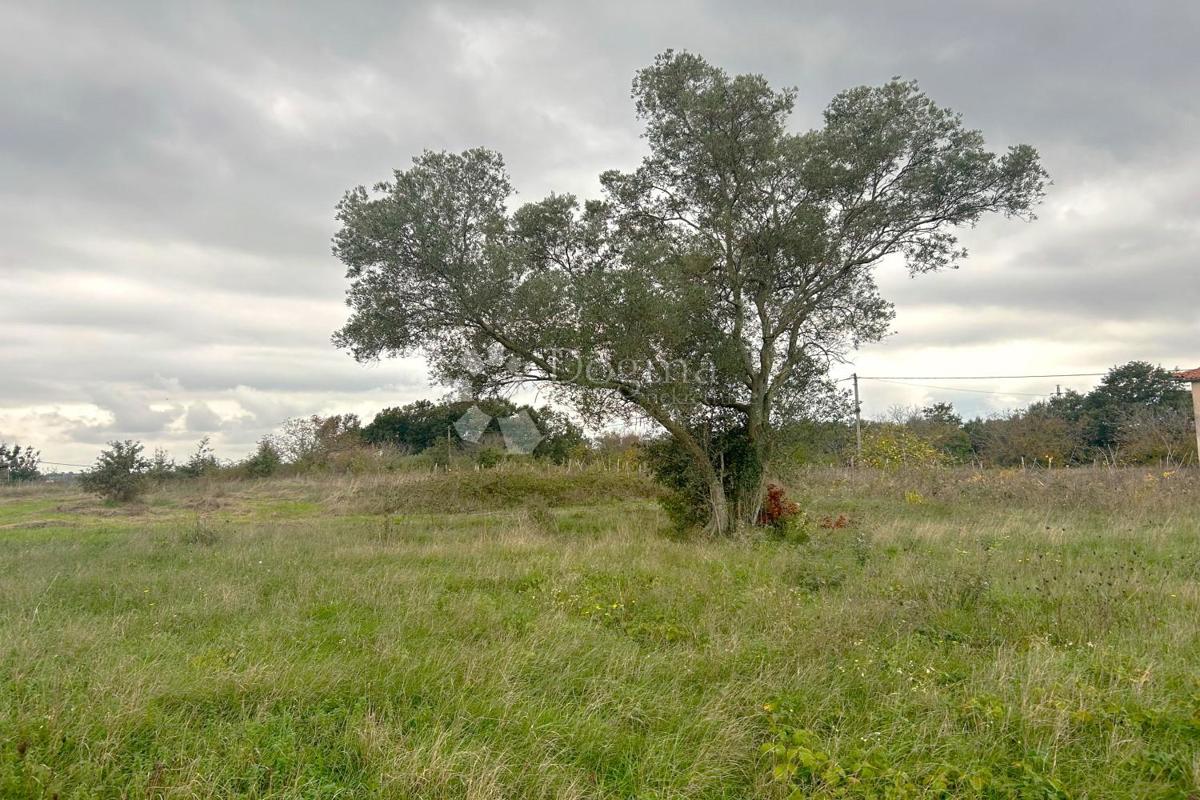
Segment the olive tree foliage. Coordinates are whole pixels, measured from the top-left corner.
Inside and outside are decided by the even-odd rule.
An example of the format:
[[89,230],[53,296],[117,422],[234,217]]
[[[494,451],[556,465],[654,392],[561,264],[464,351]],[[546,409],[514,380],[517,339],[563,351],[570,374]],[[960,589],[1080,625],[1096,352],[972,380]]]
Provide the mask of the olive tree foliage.
[[[707,491],[707,526],[716,533],[757,516],[778,425],[829,397],[828,369],[855,347],[885,335],[893,309],[878,291],[872,272],[886,257],[899,254],[914,274],[952,267],[965,255],[953,232],[992,211],[1026,218],[1042,195],[1045,176],[1034,148],[1018,144],[1000,156],[985,149],[982,135],[925,96],[913,81],[850,89],[832,99],[819,129],[796,133],[787,129],[796,91],[772,89],[761,75],[730,75],[696,55],[667,51],[635,76],[632,93],[650,151],[635,171],[602,174],[603,198],[581,203],[572,195],[556,195],[509,210],[513,190],[500,155],[490,151],[425,152],[387,182],[350,190],[339,205],[334,251],[347,267],[350,319],[334,340],[360,360],[422,352],[437,377],[483,392],[517,384],[542,383],[591,419],[619,414],[647,417],[665,429]],[[743,457],[730,466],[712,442],[734,433]]]

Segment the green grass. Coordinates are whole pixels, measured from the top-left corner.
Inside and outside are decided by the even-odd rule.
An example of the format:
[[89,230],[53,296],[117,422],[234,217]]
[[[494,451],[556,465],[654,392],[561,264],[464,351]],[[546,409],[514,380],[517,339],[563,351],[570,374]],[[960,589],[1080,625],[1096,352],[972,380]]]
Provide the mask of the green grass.
[[[486,473],[182,484],[164,488],[134,508],[110,507],[55,486],[0,494],[0,797],[545,798],[942,797],[1193,797],[1200,788],[1200,474],[1130,472],[893,474],[810,471],[788,481],[815,521],[809,542],[785,545],[754,534],[723,542],[671,536],[643,478],[627,474]],[[819,527],[841,513],[850,519],[845,529]]]

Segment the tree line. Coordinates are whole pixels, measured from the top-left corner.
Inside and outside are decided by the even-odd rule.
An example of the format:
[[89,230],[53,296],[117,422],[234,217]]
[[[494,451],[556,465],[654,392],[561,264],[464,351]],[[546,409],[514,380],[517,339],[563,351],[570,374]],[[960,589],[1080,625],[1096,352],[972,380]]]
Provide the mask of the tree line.
[[[193,453],[179,464],[161,448],[147,456],[142,442],[114,441],[80,477],[83,488],[119,502],[134,499],[156,483],[203,477],[253,478],[319,472],[358,472],[459,467],[491,468],[511,459],[555,464],[608,462],[648,469],[667,490],[667,506],[680,524],[702,525],[707,511],[704,482],[696,480],[693,461],[672,436],[611,433],[589,438],[568,414],[548,406],[519,405],[500,397],[469,400],[418,401],[382,410],[365,426],[355,414],[291,418],[260,441],[253,452],[239,461],[218,459],[207,436],[201,439]],[[794,419],[780,423],[780,467],[806,463],[884,468],[915,468],[959,464],[993,467],[1043,467],[1160,465],[1167,468],[1197,463],[1191,395],[1163,368],[1139,360],[1112,368],[1095,388],[1085,393],[1067,391],[1024,408],[987,417],[963,418],[949,402],[893,411],[887,418],[864,422],[862,451],[858,450],[850,406],[843,404],[824,419]],[[0,443],[0,473],[9,481],[28,481],[40,477],[36,449]],[[531,453],[511,453],[495,420],[527,414],[541,438]],[[725,452],[733,469],[747,453],[737,434],[715,428],[706,433],[705,446]],[[460,436],[455,424],[475,408],[491,421],[473,442]]]
[[[130,440],[110,442],[92,467],[79,476],[84,489],[120,503],[138,498],[153,485],[184,479],[220,477],[248,479],[311,473],[352,473],[376,471],[460,467],[492,468],[512,459],[561,464],[589,459],[625,444],[627,438],[615,435],[588,441],[581,428],[564,413],[547,406],[519,405],[502,398],[435,402],[424,400],[382,410],[365,426],[356,414],[316,415],[286,419],[276,431],[261,438],[253,452],[240,461],[219,460],[207,436],[201,439],[192,455],[178,464],[165,450],[157,449],[148,455],[142,442]],[[525,415],[536,428],[537,441],[531,452],[514,452],[507,445],[498,420]],[[463,438],[454,424],[474,408],[488,420],[475,437]]]
[[794,457],[806,460],[851,463],[857,459],[869,467],[913,466],[940,463],[969,463],[999,467],[1034,466],[1053,467],[1099,464],[1176,466],[1197,463],[1194,415],[1190,393],[1165,369],[1140,360],[1111,368],[1095,388],[1085,393],[1069,390],[1022,408],[990,416],[964,419],[950,403],[940,402],[920,408],[896,409],[885,419],[864,424],[863,451],[859,457],[852,424],[844,420],[823,424],[800,423],[790,427]]

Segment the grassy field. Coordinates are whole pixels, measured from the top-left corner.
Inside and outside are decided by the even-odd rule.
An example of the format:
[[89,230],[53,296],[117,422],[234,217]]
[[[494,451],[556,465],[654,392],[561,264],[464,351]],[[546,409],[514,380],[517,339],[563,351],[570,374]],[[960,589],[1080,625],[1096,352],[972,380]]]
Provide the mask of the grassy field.
[[474,473],[180,484],[155,491],[138,507],[109,507],[64,487],[0,491],[0,797],[513,798],[984,797],[1192,798],[1200,789],[1200,476],[1147,470],[896,474],[813,470],[792,475],[790,489],[809,509],[813,532],[808,542],[784,543],[759,536],[720,541],[672,537],[644,479],[628,473]]

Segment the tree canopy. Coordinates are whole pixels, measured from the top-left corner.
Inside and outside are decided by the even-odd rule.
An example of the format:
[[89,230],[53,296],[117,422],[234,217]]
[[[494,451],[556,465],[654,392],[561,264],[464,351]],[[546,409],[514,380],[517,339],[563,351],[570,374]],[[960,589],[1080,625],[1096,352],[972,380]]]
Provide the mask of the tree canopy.
[[19,444],[15,444],[10,447],[6,442],[0,442],[0,480],[5,480],[13,482],[35,480],[42,476],[39,469],[40,457],[40,452],[28,446],[23,447]]
[[435,402],[419,400],[400,407],[386,408],[380,411],[369,424],[362,428],[362,439],[368,443],[398,446],[415,453],[439,447],[461,418],[476,408],[490,419],[485,429],[494,433],[499,432],[498,420],[524,414],[528,416],[541,437],[530,455],[563,464],[585,447],[583,432],[568,416],[549,407],[537,408],[527,405],[518,405],[501,397]]
[[[668,432],[707,491],[708,526],[717,533],[757,515],[779,420],[812,412],[830,397],[829,366],[861,343],[877,340],[888,331],[893,308],[878,292],[873,269],[891,255],[902,257],[914,274],[955,266],[966,255],[954,231],[992,212],[1027,218],[1042,195],[1046,175],[1032,146],[1015,145],[999,156],[956,113],[935,104],[910,80],[853,88],[836,96],[825,111],[823,128],[802,132],[788,130],[796,91],[774,89],[759,75],[730,75],[697,55],[667,51],[635,76],[632,95],[650,150],[635,171],[602,174],[603,198],[584,202],[558,194],[508,210],[513,190],[501,156],[483,148],[454,153],[426,151],[388,181],[348,191],[339,205],[334,251],[347,267],[350,318],[334,339],[360,360],[423,352],[437,380],[464,383],[478,394],[517,384],[542,383],[591,419],[618,414],[648,416]],[[736,438],[737,465],[725,463],[726,444]]]

